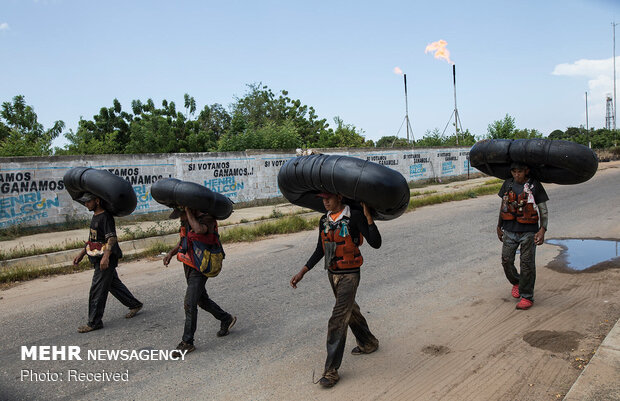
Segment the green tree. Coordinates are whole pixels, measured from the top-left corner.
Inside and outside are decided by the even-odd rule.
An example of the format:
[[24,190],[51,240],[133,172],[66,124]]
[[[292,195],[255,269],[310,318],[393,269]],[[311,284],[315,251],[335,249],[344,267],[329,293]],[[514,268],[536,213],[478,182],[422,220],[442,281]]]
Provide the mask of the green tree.
[[345,124],[341,117],[336,116],[334,119],[336,126],[335,130],[327,130],[322,133],[316,146],[325,148],[336,147],[369,147],[375,144],[370,141],[366,141],[363,135],[364,131],[360,129],[359,131],[353,124]]
[[[72,131],[65,135],[69,143],[63,150],[57,149],[56,154],[116,154],[123,153],[130,140],[130,127],[133,121],[133,115],[122,110],[122,107],[118,99],[114,99],[112,107],[102,107],[97,115],[93,115],[93,120],[80,119],[76,133]],[[132,103],[134,109],[137,106]],[[145,107],[141,103],[140,108]]]
[[[195,123],[197,126],[192,130],[188,136],[188,145],[190,149],[201,149],[201,151],[213,151],[217,150],[217,143],[224,134],[231,130],[232,119],[230,115],[221,105],[216,103],[209,106],[205,106],[199,114]],[[244,128],[242,128],[237,132],[242,132]]]
[[376,143],[376,148],[404,148],[413,146],[404,138],[400,138],[396,136],[382,136]]
[[189,95],[189,94],[185,93],[184,96],[184,105],[186,109],[186,116],[185,114],[186,119],[188,119],[190,115],[194,114],[196,110],[196,103],[194,98]]
[[133,154],[144,153],[171,153],[179,151],[179,144],[177,140],[177,133],[178,129],[174,126],[173,120],[158,114],[144,114],[142,118],[131,125],[130,132],[130,140],[124,150],[125,153]]
[[464,132],[460,132],[459,135],[460,135],[459,140],[459,146],[473,146],[478,140],[475,135],[470,132],[467,128]]
[[556,129],[549,134],[548,139],[562,139],[564,136],[564,131]]
[[249,149],[294,149],[301,146],[301,138],[297,131],[297,129],[292,121],[286,121],[280,125],[272,121],[257,129],[247,129],[241,133],[234,135],[226,135],[220,140],[219,151],[243,151]]
[[235,136],[249,127],[253,129],[258,129],[270,123],[281,125],[288,121],[293,123],[305,146],[317,146],[321,135],[328,134],[328,125],[325,119],[319,119],[313,107],[303,105],[299,99],[295,100],[288,97],[288,91],[282,90],[278,96],[269,88],[260,84],[248,85],[248,92],[241,98],[237,98],[231,109],[233,124],[229,133]]
[[527,139],[542,138],[542,133],[535,129],[514,129],[512,139]]
[[23,95],[18,95],[14,97],[12,102],[3,102],[2,107],[0,125],[0,156],[8,157],[11,156],[39,156],[52,154],[51,144],[54,139],[60,135],[65,125],[63,121],[55,121],[53,127],[46,130],[37,120],[37,116],[33,107],[26,104],[25,99]]
[[427,130],[423,137],[414,144],[419,147],[439,147],[444,146],[445,139],[441,133],[440,133],[438,128],[435,128],[433,131]]
[[488,125],[487,134],[487,138],[492,139],[513,139],[516,127],[514,118],[507,114],[506,114],[503,120],[497,120],[492,123]]
[[614,146],[614,135],[613,131],[605,129],[594,129],[592,128],[588,131],[583,127],[568,127],[565,132],[558,130],[552,132],[549,136],[550,139],[559,139],[578,143],[587,146],[591,144],[592,148],[597,149],[609,148]]

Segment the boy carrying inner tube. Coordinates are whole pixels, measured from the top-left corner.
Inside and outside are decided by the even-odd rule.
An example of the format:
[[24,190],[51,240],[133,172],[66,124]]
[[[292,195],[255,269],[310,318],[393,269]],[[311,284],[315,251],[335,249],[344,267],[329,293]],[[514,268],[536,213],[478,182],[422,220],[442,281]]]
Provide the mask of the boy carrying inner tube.
[[85,205],[89,211],[94,212],[90,225],[89,241],[72,262],[76,267],[86,254],[94,269],[93,277],[89,295],[89,310],[88,323],[78,328],[78,333],[85,333],[103,328],[102,320],[107,300],[108,292],[118,299],[121,303],[129,308],[129,312],[124,316],[131,319],[142,309],[143,305],[129,290],[121,281],[116,270],[119,260],[122,256],[122,252],[118,244],[114,218],[112,214],[103,208],[100,198],[91,193],[86,192],[77,200]]
[[[535,258],[536,245],[543,244],[548,222],[548,211],[546,203],[549,199],[542,185],[536,180],[529,177],[530,170],[528,166],[522,163],[512,162],[511,167],[512,178],[505,180],[498,194],[502,200],[497,228],[497,236],[503,244],[502,251],[502,265],[508,281],[513,285],[511,293],[512,297],[521,298],[515,309],[527,310],[533,305],[534,298],[534,287],[536,275]],[[520,246],[520,272],[517,272],[514,262],[516,251]]]
[[[195,350],[194,341],[194,336],[197,324],[198,306],[213,315],[220,323],[220,329],[216,334],[219,338],[228,335],[230,330],[236,322],[237,318],[224,310],[214,301],[210,298],[206,290],[207,279],[216,275],[219,271],[212,275],[207,275],[200,268],[195,250],[204,248],[221,255],[222,259],[224,255],[218,232],[217,222],[211,215],[186,207],[174,209],[168,218],[174,219],[180,218],[180,242],[163,257],[163,264],[167,267],[173,256],[177,255],[177,259],[183,263],[184,270],[187,286],[184,302],[185,316],[185,321],[182,339],[173,353],[175,358]],[[221,270],[221,258],[219,262]],[[205,252],[201,252],[204,257]]]
[[327,213],[321,217],[319,224],[319,234],[316,249],[304,266],[289,282],[294,289],[309,270],[313,268],[320,259],[324,257],[326,270],[336,301],[328,324],[327,343],[327,354],[324,373],[318,383],[325,388],[333,387],[339,380],[338,370],[343,357],[348,327],[350,327],[357,341],[357,346],[351,351],[353,355],[370,354],[378,349],[378,341],[372,333],[355,300],[356,293],[360,279],[360,266],[364,262],[359,249],[364,237],[373,248],[378,249],[381,245],[381,237],[368,207],[362,202],[363,213],[358,210],[352,210],[348,205],[342,204],[342,195],[322,193],[316,196],[321,197]]

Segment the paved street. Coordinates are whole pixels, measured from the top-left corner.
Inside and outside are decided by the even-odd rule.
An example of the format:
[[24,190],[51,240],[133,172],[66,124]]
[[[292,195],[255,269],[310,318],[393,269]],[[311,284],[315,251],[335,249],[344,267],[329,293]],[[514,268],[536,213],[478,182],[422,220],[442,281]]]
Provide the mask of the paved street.
[[[342,381],[333,389],[324,391],[311,383],[313,370],[320,376],[324,362],[326,326],[334,302],[326,275],[319,264],[294,290],[287,283],[314,250],[317,232],[305,232],[272,238],[248,244],[229,244],[223,273],[206,284],[211,297],[239,320],[228,337],[217,338],[218,322],[203,311],[199,311],[196,350],[183,361],[21,361],[20,345],[71,345],[81,347],[84,356],[87,350],[136,349],[172,349],[180,340],[183,322],[183,299],[185,284],[181,266],[175,262],[165,269],[158,259],[145,259],[120,265],[121,279],[146,306],[135,319],[124,319],[125,308],[110,296],[102,330],[80,335],[75,329],[86,322],[88,290],[93,271],[36,280],[0,292],[0,314],[3,328],[0,334],[0,399],[149,399],[284,400],[343,399],[463,400],[486,399],[552,400],[566,393],[582,371],[574,364],[575,358],[589,358],[620,315],[620,271],[617,267],[593,273],[565,274],[543,267],[559,255],[560,248],[546,244],[537,249],[538,272],[534,307],[528,311],[516,311],[499,260],[501,245],[495,234],[499,197],[490,196],[422,208],[392,221],[378,222],[384,243],[379,251],[363,245],[364,265],[357,299],[381,345],[373,355],[353,356],[347,352],[356,345],[350,335],[340,375]],[[576,186],[548,185],[550,220],[548,238],[620,238],[620,168],[602,170],[592,181]],[[99,371],[128,372],[129,382],[67,382],[36,382],[19,380],[22,368],[36,372]],[[544,340],[530,344],[527,340],[547,332],[556,333],[556,342],[568,346],[554,351],[545,348]],[[577,346],[569,348],[573,337]]]

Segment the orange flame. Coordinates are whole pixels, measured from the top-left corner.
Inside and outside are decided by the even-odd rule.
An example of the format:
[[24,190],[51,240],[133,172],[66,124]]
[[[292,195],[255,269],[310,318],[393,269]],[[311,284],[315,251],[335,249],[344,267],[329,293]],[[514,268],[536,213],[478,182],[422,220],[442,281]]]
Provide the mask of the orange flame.
[[434,58],[441,59],[445,60],[451,64],[455,64],[450,60],[450,52],[446,47],[448,43],[444,40],[440,40],[427,45],[424,53],[434,52]]
[[403,75],[403,72],[397,65],[393,70],[394,73],[399,75]]

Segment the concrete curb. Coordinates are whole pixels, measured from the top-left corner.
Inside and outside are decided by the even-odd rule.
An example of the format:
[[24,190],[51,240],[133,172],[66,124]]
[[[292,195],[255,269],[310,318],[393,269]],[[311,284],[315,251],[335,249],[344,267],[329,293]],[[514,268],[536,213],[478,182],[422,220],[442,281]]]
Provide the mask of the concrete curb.
[[[0,271],[12,268],[34,268],[42,270],[73,265],[73,260],[81,248],[56,252],[0,261]],[[119,244],[124,255],[129,256],[139,255],[155,245],[159,243],[163,243],[171,247],[178,243],[179,237],[179,233],[173,233],[164,235],[145,238],[122,242]],[[265,219],[248,222],[232,224],[220,227],[220,232],[237,227],[248,227],[264,223],[279,220],[276,218]],[[307,219],[321,215],[320,213],[314,212],[310,212],[295,215]]]
[[571,388],[565,397],[564,401],[616,401],[620,400],[620,320],[618,320],[601,344],[588,364]]
[[[81,248],[55,252],[47,254],[35,255],[22,258],[0,261],[0,270],[22,267],[23,268],[36,268],[44,270],[50,268],[62,267],[72,265],[74,257],[79,253]],[[175,233],[161,236],[140,239],[122,242],[119,244],[124,256],[130,256],[142,253],[150,247],[161,242],[172,246],[178,242],[179,235]]]

